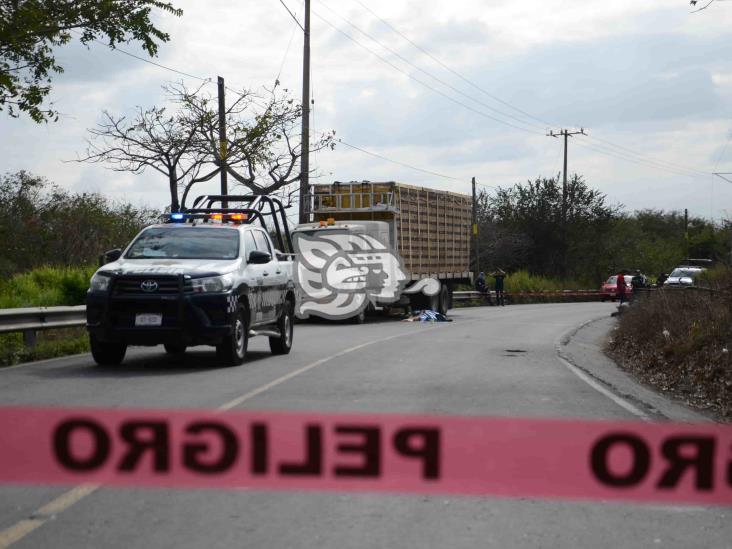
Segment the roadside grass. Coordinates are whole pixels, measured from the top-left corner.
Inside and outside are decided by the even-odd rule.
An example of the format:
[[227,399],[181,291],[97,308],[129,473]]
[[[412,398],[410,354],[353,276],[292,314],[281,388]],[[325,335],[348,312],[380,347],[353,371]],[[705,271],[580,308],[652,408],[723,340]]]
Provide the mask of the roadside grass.
[[9,308],[49,306],[76,305],[83,305],[90,278],[97,268],[93,266],[71,267],[52,267],[48,266],[34,269],[25,273],[17,274],[6,280],[0,282],[0,309]]
[[[522,270],[507,275],[504,282],[504,290],[506,294],[506,302],[514,304],[549,303],[562,303],[592,301],[600,300],[598,296],[565,296],[557,295],[535,296],[519,296],[510,294],[535,293],[546,291],[576,290],[591,289],[596,291],[598,287],[588,287],[588,284],[569,279],[567,280],[530,274],[528,271]],[[486,300],[477,299],[468,301],[454,302],[455,307],[465,307],[486,305]],[[493,291],[494,285],[494,278],[490,276],[490,273],[486,273],[488,288]],[[460,285],[454,289],[460,291],[468,291],[475,289],[468,285]]]
[[619,363],[643,381],[691,406],[704,410],[727,420],[732,420],[732,272],[719,270],[707,279],[709,289],[662,290],[652,293],[629,307],[622,315],[609,346],[609,352]]
[[[0,309],[27,307],[78,305],[84,304],[89,281],[96,267],[92,266],[72,267],[47,267],[36,268],[25,273],[18,274],[0,282]],[[0,334],[0,367],[14,365],[20,363],[80,353],[89,351],[88,337],[84,328],[70,328],[66,329],[38,331],[36,345],[32,347],[24,347],[22,333]]]
[[504,284],[506,293],[526,293],[546,291],[589,289],[597,289],[595,288],[588,288],[581,283],[575,280],[564,280],[557,278],[533,275],[523,270],[512,273],[506,277]]
[[37,343],[35,347],[24,347],[21,333],[0,334],[0,367],[9,366],[21,363],[81,353],[89,352],[89,343],[85,328],[68,328],[64,329],[52,330],[38,332]]

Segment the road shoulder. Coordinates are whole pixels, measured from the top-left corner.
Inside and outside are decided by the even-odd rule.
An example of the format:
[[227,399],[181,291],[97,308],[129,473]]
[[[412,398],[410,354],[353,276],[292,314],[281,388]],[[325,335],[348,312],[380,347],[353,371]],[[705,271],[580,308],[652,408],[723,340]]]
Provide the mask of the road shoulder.
[[562,337],[557,348],[559,355],[606,388],[634,405],[643,411],[650,417],[657,420],[692,421],[712,421],[713,419],[697,411],[690,409],[645,385],[623,370],[610,358],[604,352],[604,347],[618,321],[608,315],[608,317],[587,322]]

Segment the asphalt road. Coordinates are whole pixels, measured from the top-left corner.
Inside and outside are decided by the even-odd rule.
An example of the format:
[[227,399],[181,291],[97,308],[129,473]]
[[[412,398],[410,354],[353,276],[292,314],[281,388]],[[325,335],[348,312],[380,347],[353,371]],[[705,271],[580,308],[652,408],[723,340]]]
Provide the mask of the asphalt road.
[[[251,340],[249,362],[238,368],[218,368],[212,349],[195,348],[181,360],[169,358],[160,348],[132,350],[122,367],[97,368],[87,354],[0,370],[0,404],[9,405],[301,410],[340,412],[440,413],[503,416],[639,419],[632,406],[591,386],[557,357],[556,346],[561,336],[590,319],[608,316],[614,306],[600,302],[462,309],[453,312],[454,323],[424,324],[375,319],[362,326],[320,323],[296,325],[293,353],[282,358],[270,355],[265,337]],[[14,541],[13,547],[139,547],[152,548],[245,547],[392,548],[679,547],[732,548],[731,509],[512,499],[404,495],[188,490],[34,487],[0,487],[0,547]],[[582,360],[593,360],[590,352]]]

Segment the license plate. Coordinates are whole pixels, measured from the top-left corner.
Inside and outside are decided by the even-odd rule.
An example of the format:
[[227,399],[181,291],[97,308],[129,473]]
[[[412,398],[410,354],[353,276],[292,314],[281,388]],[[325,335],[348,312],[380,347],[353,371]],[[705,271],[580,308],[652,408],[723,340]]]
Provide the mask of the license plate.
[[161,326],[162,322],[162,314],[138,313],[135,317],[135,326]]

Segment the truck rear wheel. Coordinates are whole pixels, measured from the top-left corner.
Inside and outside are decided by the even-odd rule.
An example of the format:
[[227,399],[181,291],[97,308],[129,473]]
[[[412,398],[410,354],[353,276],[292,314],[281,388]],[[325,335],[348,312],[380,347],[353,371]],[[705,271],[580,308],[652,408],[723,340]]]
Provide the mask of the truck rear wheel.
[[221,343],[216,346],[217,358],[227,366],[236,366],[241,364],[245,361],[248,344],[248,315],[245,307],[240,304],[232,319],[233,325],[232,334],[225,337]]
[[438,311],[445,316],[450,308],[450,293],[448,288],[446,285],[442,284],[439,295],[439,300]]
[[366,310],[365,308],[361,310],[357,313],[357,314],[349,319],[352,324],[364,324],[366,317]]
[[280,337],[270,337],[269,340],[270,349],[273,354],[282,355],[289,354],[292,346],[293,336],[293,315],[294,306],[291,301],[287,300],[284,310],[277,322],[277,327],[280,333]]
[[127,345],[122,342],[110,342],[100,341],[90,334],[90,344],[92,357],[97,364],[102,366],[119,365],[123,360],[126,353]]

